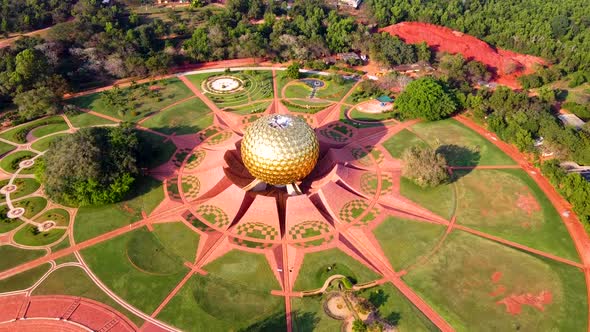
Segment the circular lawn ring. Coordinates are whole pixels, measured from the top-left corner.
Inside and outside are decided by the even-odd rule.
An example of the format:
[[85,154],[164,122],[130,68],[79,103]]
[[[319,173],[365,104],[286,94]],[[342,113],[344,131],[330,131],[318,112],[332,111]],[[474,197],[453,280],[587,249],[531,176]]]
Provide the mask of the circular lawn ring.
[[17,190],[17,186],[13,184],[9,184],[11,185],[7,185],[1,188],[0,189],[0,194],[7,195],[5,194],[11,193]]
[[205,83],[205,89],[207,92],[221,94],[226,94],[233,93],[243,88],[244,84],[242,80],[234,76],[216,76],[208,79]]
[[22,168],[29,168],[34,165],[34,160],[32,159],[26,159],[28,160],[24,160],[19,163],[19,167]]
[[307,78],[305,79],[301,79],[300,81],[304,83],[313,89],[317,89],[321,88],[325,86],[325,82],[319,79],[311,78]]
[[7,216],[8,218],[13,219],[21,217],[25,212],[25,209],[21,207],[17,208],[15,208],[8,211]]
[[49,221],[45,221],[38,226],[38,230],[41,232],[44,232],[49,230],[56,226],[56,224],[54,221],[48,220]]

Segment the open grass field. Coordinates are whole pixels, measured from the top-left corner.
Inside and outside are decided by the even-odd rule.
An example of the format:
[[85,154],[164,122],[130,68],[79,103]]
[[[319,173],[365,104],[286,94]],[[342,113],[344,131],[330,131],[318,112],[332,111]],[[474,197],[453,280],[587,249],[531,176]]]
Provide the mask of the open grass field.
[[0,281],[0,292],[9,292],[27,289],[32,286],[51,268],[50,264],[44,264],[37,267],[21,273]]
[[48,149],[51,143],[57,140],[62,137],[69,135],[65,133],[59,133],[61,134],[50,135],[52,136],[42,138],[38,140],[31,144],[31,147],[36,150],[42,152]]
[[350,117],[354,120],[365,121],[376,122],[394,119],[395,112],[391,112],[373,113],[362,112],[354,108],[350,113]]
[[337,320],[332,318],[325,313],[322,305],[324,297],[320,295],[312,296],[292,299],[293,319],[293,331],[300,332],[305,332],[309,331],[322,332],[340,331],[343,321]]
[[395,135],[391,137],[384,142],[382,144],[392,157],[400,159],[402,155],[405,150],[411,147],[415,146],[419,146],[423,147],[429,145],[412,132],[406,129],[404,129]]
[[176,151],[176,147],[172,141],[168,140],[166,142],[166,138],[149,132],[139,130],[136,132],[138,139],[140,148],[138,162],[138,166],[141,167],[154,168],[168,162]]
[[12,203],[16,208],[21,207],[25,209],[24,217],[28,218],[32,218],[42,211],[46,207],[48,202],[45,198],[41,197],[29,197]]
[[14,236],[14,241],[19,244],[23,245],[32,246],[43,246],[51,244],[57,241],[62,238],[66,231],[65,229],[60,229],[54,228],[44,232],[38,232],[36,226],[31,225],[29,224],[19,230]]
[[100,206],[86,207],[81,207],[77,214],[74,229],[74,235],[77,242],[83,241],[139,220],[142,218],[141,214],[142,210],[149,214],[164,198],[164,193],[162,185],[159,181],[148,177],[138,179],[135,188],[128,199],[120,203]]
[[41,138],[48,135],[58,132],[66,130],[70,129],[69,128],[65,122],[65,120],[63,123],[59,123],[51,124],[44,125],[31,130],[30,134],[31,134],[33,138]]
[[113,300],[99,288],[81,268],[75,267],[63,267],[51,273],[48,278],[41,283],[34,291],[32,295],[45,295],[60,294],[65,295],[78,296],[91,299],[107,304],[127,317],[140,327],[143,322],[143,320],[125,309]]
[[[523,331],[582,331],[587,329],[587,315],[586,290],[583,274],[578,270],[560,263],[547,261],[538,257],[480,238],[461,232],[452,232],[440,250],[426,263],[410,271],[403,279],[458,331],[505,331],[517,329]],[[507,306],[501,301],[509,301],[525,294],[531,294],[529,300],[536,297],[540,299],[543,311],[525,303],[520,306],[521,312],[514,315],[507,311]]]
[[8,245],[0,245],[0,257],[3,257],[0,261],[0,271],[3,271],[13,267],[17,266],[34,259],[45,255],[45,250],[27,250]]
[[247,288],[242,285],[214,276],[202,276],[195,273],[157,317],[185,331],[286,331],[284,297],[274,296],[267,292],[251,288]]
[[441,121],[418,123],[412,127],[412,131],[434,148],[441,146],[446,147],[448,152],[444,154],[449,165],[454,166],[498,165],[512,165],[516,163],[498,148],[484,138],[453,119],[447,119]]
[[400,181],[400,191],[401,195],[417,203],[444,218],[450,219],[455,212],[456,199],[453,184],[444,184],[431,188],[423,188],[415,184],[409,179],[402,177]]
[[188,270],[183,264],[183,260],[178,256],[164,248],[154,235],[146,229],[142,228],[88,248],[82,251],[83,258],[95,274],[112,290],[131,304],[143,311],[149,313],[153,312],[170,292],[186,274]]
[[303,263],[294,286],[294,290],[314,290],[322,287],[326,279],[332,275],[339,274],[346,276],[359,283],[363,283],[378,279],[379,275],[366,267],[356,260],[338,249],[330,249],[324,251],[307,254],[304,258]]
[[152,90],[155,86],[155,93],[149,93],[149,89],[142,88],[142,86],[150,86],[149,83],[137,85],[137,88],[121,88],[121,92],[126,104],[132,105],[131,110],[123,114],[117,111],[112,107],[107,104],[102,96],[104,92],[97,93],[79,97],[68,100],[69,103],[84,109],[89,109],[102,114],[126,121],[134,122],[178,101],[189,97],[193,94],[183,82],[176,78],[172,78],[164,80],[152,82]]
[[26,138],[28,133],[36,132],[40,136],[35,136],[36,138],[56,132],[69,129],[64,119],[60,116],[51,116],[26,123],[15,128],[10,129],[1,133],[0,137],[13,142],[22,144],[27,142]]
[[176,135],[183,135],[196,133],[213,124],[213,112],[198,98],[194,98],[171,107],[154,115],[142,123],[143,126],[166,134],[176,133]]
[[[40,183],[34,179],[28,178],[16,178],[12,183],[17,186],[17,190],[11,193],[10,194],[11,199],[15,200],[27,195],[31,194],[36,191],[40,188]],[[6,186],[10,180],[2,180],[0,183],[0,188]],[[0,204],[6,201],[6,195],[0,195]]]
[[375,236],[392,266],[397,271],[401,271],[416,263],[430,253],[434,248],[446,230],[444,226],[417,221],[388,217],[385,221],[376,228],[373,232]]
[[[19,163],[24,160],[33,158],[37,155],[33,152],[27,151],[17,151],[6,156],[0,160],[0,167],[4,170],[9,173],[14,173],[19,167]],[[20,174],[31,174],[34,168],[32,166],[31,168],[22,170]]]
[[86,112],[74,110],[70,110],[66,115],[74,127],[79,128],[104,125],[109,125],[114,124],[114,122],[92,114]]
[[395,327],[399,332],[438,331],[435,325],[427,318],[406,298],[391,284],[389,283],[383,285],[368,289],[359,292],[359,296],[365,298],[377,308],[380,316]]
[[0,156],[2,156],[15,149],[16,147],[10,144],[4,142],[0,142]]
[[184,224],[180,222],[173,223],[155,224],[153,233],[164,247],[172,253],[176,255],[186,262],[194,262],[200,238],[199,234],[190,229]]
[[510,240],[572,260],[579,261],[578,255],[570,237],[558,213],[534,181],[522,170],[475,170],[469,173],[462,172],[460,179],[456,182],[458,197],[457,222],[464,225]]
[[70,242],[68,236],[61,241],[59,243],[55,244],[51,247],[52,252],[56,252],[63,249],[67,248],[70,246]]

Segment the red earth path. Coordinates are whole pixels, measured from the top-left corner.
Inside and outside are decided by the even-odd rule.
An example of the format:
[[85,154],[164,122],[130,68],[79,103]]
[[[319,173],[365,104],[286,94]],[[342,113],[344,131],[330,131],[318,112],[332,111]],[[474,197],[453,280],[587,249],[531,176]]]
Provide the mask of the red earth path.
[[[386,32],[399,37],[405,41],[411,44],[425,42],[436,51],[452,53],[453,54],[461,54],[467,59],[472,59],[483,63],[495,71],[495,82],[508,86],[512,88],[520,88],[517,77],[525,74],[529,74],[533,72],[533,67],[537,64],[544,65],[548,64],[543,59],[538,57],[516,53],[511,51],[493,47],[481,40],[473,36],[441,26],[418,22],[403,22],[380,29],[379,32]],[[507,70],[512,67],[517,69],[511,73],[507,73]]]

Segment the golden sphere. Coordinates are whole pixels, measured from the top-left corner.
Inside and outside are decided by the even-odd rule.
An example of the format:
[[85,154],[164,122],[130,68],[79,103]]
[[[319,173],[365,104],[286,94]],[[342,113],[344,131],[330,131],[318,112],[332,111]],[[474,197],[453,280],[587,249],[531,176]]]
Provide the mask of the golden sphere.
[[274,114],[263,116],[247,128],[241,144],[241,155],[245,166],[254,177],[271,185],[286,185],[303,179],[312,171],[316,164],[319,154],[319,144],[314,130],[301,118],[289,115]]

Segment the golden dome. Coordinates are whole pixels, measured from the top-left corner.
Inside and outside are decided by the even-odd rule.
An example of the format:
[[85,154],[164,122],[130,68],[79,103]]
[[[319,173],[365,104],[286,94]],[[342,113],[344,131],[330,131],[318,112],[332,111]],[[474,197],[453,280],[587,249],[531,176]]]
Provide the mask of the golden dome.
[[319,154],[319,144],[315,133],[311,127],[301,118],[289,115],[274,114],[263,116],[246,129],[241,145],[241,155],[245,166],[254,177],[271,185],[286,185],[303,179],[312,171],[316,164]]

